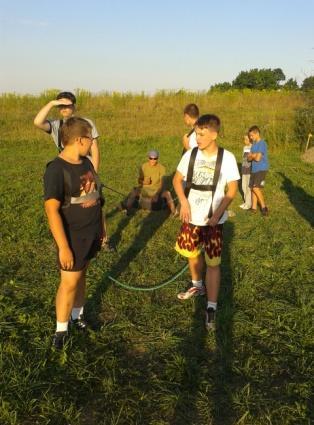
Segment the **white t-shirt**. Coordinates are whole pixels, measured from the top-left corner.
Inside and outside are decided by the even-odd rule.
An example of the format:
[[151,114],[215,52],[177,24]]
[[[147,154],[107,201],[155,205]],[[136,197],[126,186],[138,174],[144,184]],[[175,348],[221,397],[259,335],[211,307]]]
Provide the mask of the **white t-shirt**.
[[[56,146],[58,147],[58,133],[60,125],[60,119],[52,120],[48,120],[50,119],[46,120],[50,123],[51,131],[48,131],[49,135],[50,133]],[[90,119],[84,118],[85,120],[89,122],[92,127],[92,137],[93,139],[97,139],[99,136],[98,132],[94,124]],[[64,122],[65,122],[64,118],[63,121]]]
[[194,149],[192,148],[199,146],[197,145],[196,134],[194,130],[193,133],[189,136],[188,140],[189,138],[189,149]]
[[[234,155],[225,149],[224,151],[220,174],[217,185],[212,207],[214,212],[217,209],[225,195],[225,187],[228,182],[239,180],[240,178],[237,163]],[[210,210],[212,199],[212,191],[197,191],[191,188],[188,198],[191,210],[191,224],[202,226],[207,225],[208,214]],[[201,150],[198,150],[195,161],[192,183],[199,185],[212,185],[217,155],[209,157],[205,155]],[[177,169],[183,176],[186,181],[189,162],[192,150],[188,150],[182,157]],[[226,210],[220,219],[219,224],[223,223],[229,218]]]

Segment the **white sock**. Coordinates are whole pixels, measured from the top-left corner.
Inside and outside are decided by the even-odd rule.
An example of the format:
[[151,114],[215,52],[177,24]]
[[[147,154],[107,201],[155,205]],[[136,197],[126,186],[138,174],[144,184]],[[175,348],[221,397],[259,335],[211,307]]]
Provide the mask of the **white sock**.
[[216,312],[217,306],[217,302],[213,302],[209,301],[207,303],[207,308],[211,308],[215,310]]
[[66,332],[68,329],[68,321],[66,322],[58,322],[57,320],[56,325],[56,332]]
[[192,282],[193,286],[198,288],[202,288],[203,284],[203,281],[201,280],[195,281],[197,280],[192,280]]
[[83,314],[84,306],[80,306],[82,307],[76,307],[72,309],[71,316],[72,320],[76,320],[77,319]]

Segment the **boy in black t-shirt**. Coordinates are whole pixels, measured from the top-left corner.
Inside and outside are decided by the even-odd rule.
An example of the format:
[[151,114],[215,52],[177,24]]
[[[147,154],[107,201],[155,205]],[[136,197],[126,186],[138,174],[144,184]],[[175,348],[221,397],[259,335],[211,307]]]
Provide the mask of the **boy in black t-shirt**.
[[61,279],[56,298],[56,306],[57,326],[53,341],[56,348],[62,348],[68,335],[68,324],[71,314],[73,324],[83,330],[86,326],[83,317],[83,308],[85,300],[85,278],[89,260],[94,257],[101,246],[102,234],[102,220],[101,205],[100,182],[92,164],[86,156],[90,149],[92,142],[92,128],[89,122],[79,117],[72,117],[65,122],[61,130],[61,136],[64,149],[53,161],[48,164],[44,177],[45,209],[48,219],[50,228],[56,243],[57,247]]

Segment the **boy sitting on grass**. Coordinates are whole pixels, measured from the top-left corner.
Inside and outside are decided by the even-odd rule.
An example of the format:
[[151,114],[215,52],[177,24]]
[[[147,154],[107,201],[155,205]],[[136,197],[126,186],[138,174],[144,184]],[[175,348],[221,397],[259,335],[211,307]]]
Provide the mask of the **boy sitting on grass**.
[[130,214],[132,207],[137,207],[138,205],[144,209],[156,211],[163,209],[168,206],[173,216],[177,214],[174,202],[172,198],[171,193],[163,188],[166,170],[164,166],[158,162],[159,156],[159,152],[156,150],[152,150],[148,152],[148,161],[146,162],[140,167],[138,180],[139,186],[134,188],[130,193],[125,201],[121,203],[120,208]]
[[[206,275],[205,279],[207,298],[206,316],[205,325],[208,330],[213,329],[215,325],[215,319],[220,282],[220,267],[223,237],[222,232],[224,223],[228,218],[227,208],[237,194],[239,175],[236,159],[231,152],[219,148],[216,141],[220,127],[220,119],[215,115],[208,114],[200,117],[197,121],[195,127],[198,147],[187,151],[182,157],[173,180],[173,185],[181,204],[180,217],[183,223],[175,248],[180,254],[188,259],[192,283],[191,287],[187,290],[178,294],[179,300],[185,300],[197,295],[204,295],[204,288],[202,279],[205,263],[206,265]],[[186,180],[186,187],[184,190],[182,182]]]
[[102,235],[103,231],[101,205],[100,181],[90,160],[86,157],[93,143],[92,128],[90,123],[80,117],[71,117],[61,127],[61,137],[64,148],[57,158],[48,163],[44,177],[44,189],[45,209],[51,231],[57,246],[58,257],[61,279],[56,298],[56,314],[57,318],[56,331],[53,338],[53,344],[58,349],[62,348],[68,336],[68,325],[70,318],[73,325],[83,330],[87,327],[83,316],[83,312],[85,300],[86,272],[89,262],[101,248]]

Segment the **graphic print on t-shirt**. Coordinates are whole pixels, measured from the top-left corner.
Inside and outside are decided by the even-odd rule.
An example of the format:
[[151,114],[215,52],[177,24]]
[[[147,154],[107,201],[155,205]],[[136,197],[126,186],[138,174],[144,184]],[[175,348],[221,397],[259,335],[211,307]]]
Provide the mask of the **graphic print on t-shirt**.
[[[80,193],[79,197],[83,197],[95,192],[97,192],[95,179],[93,174],[91,171],[87,171],[84,175],[80,176]],[[98,200],[97,199],[93,199],[82,203],[80,205],[85,208],[91,207],[95,205],[97,205],[96,204]]]
[[[197,185],[212,185],[213,183],[214,174],[216,161],[216,157],[210,161],[200,160],[196,160],[194,170],[192,182]],[[205,202],[206,203],[211,195],[211,193],[198,191],[194,195],[194,201],[198,206]]]

